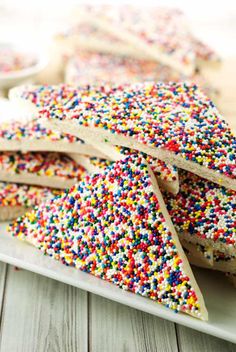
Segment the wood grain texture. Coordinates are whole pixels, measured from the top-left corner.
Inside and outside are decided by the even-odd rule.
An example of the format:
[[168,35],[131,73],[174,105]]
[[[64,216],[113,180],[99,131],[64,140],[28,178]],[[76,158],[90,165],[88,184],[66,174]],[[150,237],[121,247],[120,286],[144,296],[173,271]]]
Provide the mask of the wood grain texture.
[[9,268],[7,277],[3,310],[3,316],[1,329],[0,352],[83,352],[87,351],[87,293],[72,287],[23,270],[16,270],[12,267]]
[[174,323],[169,322],[139,311],[92,294],[89,294],[89,351],[96,352],[106,352],[110,351],[119,352],[147,352],[151,351],[164,352],[177,352],[178,350]]
[[236,352],[236,345],[209,335],[202,333],[196,331],[176,324],[178,342],[179,348],[179,352],[217,352]]

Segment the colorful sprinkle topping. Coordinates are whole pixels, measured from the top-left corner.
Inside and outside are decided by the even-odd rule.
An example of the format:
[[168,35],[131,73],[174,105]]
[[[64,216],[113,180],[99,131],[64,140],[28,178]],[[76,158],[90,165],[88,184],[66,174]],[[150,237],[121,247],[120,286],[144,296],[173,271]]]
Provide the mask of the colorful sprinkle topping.
[[[150,164],[148,159],[149,159],[147,155],[143,153],[139,153],[148,163],[157,179],[160,188],[177,195],[179,189],[178,174],[178,170],[174,167],[170,166],[170,168],[163,162],[158,163],[153,161],[154,158],[150,157]],[[75,154],[69,154],[77,163],[81,165],[90,173],[99,173],[103,171],[106,167],[110,166],[114,162],[103,158],[91,157],[83,155],[83,156]],[[123,158],[133,154],[135,154],[135,151],[131,152],[131,150],[127,148],[123,148],[130,152],[124,154],[120,154],[123,156],[117,159],[115,156],[114,160],[119,160]],[[111,159],[113,159],[110,154]],[[153,167],[151,164],[153,162]]]
[[141,8],[138,6],[114,6],[105,5],[101,6],[91,6],[84,10],[86,15],[90,22],[94,22],[101,29],[132,45],[139,50],[146,49],[147,55],[159,61],[177,69],[181,72],[185,69],[193,71],[195,64],[195,55],[192,43],[192,38],[184,16],[178,9],[173,9],[162,7],[151,7]]
[[231,261],[235,262],[235,267],[236,265],[236,256],[234,255],[228,255],[223,252],[217,251],[215,251],[214,254],[214,261],[217,262],[231,262]]
[[84,143],[82,140],[74,136],[67,134],[62,134],[57,131],[52,131],[47,129],[42,126],[35,120],[26,123],[22,123],[18,121],[14,121],[9,123],[5,122],[0,124],[0,138],[8,140],[19,141],[26,140],[28,141],[29,139],[34,140],[50,141],[55,142],[62,141],[66,143],[76,143],[80,144]]
[[[41,250],[65,264],[73,266],[117,285],[122,288],[149,298],[161,303],[177,312],[182,311],[203,318],[204,307],[200,307],[194,284],[184,270],[188,264],[180,257],[174,235],[170,230],[166,220],[162,213],[158,198],[154,191],[148,169],[142,158],[133,156],[115,163],[100,175],[86,176],[79,184],[74,186],[62,196],[41,205],[36,209],[13,223],[10,227],[10,231],[20,239],[27,239]],[[189,266],[189,276],[191,271]]]
[[0,74],[9,74],[9,73],[25,69],[29,67],[33,66],[37,63],[36,58],[31,55],[28,52],[28,54],[18,51],[12,47],[7,45],[0,45]]
[[[94,40],[95,37],[96,41],[96,42],[100,42],[103,44],[104,42],[108,42],[111,47],[115,43],[119,43],[117,44],[122,45],[123,41],[118,39],[114,35],[107,33],[100,29],[93,23],[88,23],[87,20],[88,19],[80,18],[77,24],[68,27],[64,29],[64,31],[58,34],[56,38],[60,40],[61,39],[65,39],[70,38],[68,39],[75,37],[75,42],[74,44],[76,48],[77,49],[81,51],[81,45],[80,47],[81,42],[84,43],[90,39]],[[93,49],[93,53],[95,51],[94,47]]]
[[[161,178],[165,181],[177,181],[178,177],[178,172],[177,168],[162,161],[158,159],[152,157],[144,153],[140,153],[145,160],[147,161],[155,175]],[[91,164],[99,169],[103,169],[108,166],[112,164],[112,161],[105,159],[94,157],[88,157],[89,160]],[[132,150],[128,148],[122,147],[117,147],[119,146],[115,147],[114,148],[120,153],[124,156],[128,156],[136,153],[135,150]]]
[[[153,157],[144,153],[140,153],[145,160],[147,161],[155,175],[159,177],[165,181],[176,181],[178,178],[178,171],[176,167],[169,164],[167,164],[163,161]],[[125,156],[128,156],[135,153],[135,150],[130,149],[128,148],[116,146],[116,150]]]
[[95,167],[99,170],[100,169],[102,170],[107,167],[111,165],[113,162],[109,160],[95,157],[87,157],[89,158],[89,162]]
[[220,58],[216,52],[210,47],[201,41],[195,38],[194,37],[193,44],[193,45],[196,56],[197,59],[209,62],[220,62]]
[[39,187],[33,186],[23,185],[12,183],[0,182],[0,207],[10,206],[12,207],[17,206],[32,207],[38,205],[46,200],[54,197],[57,195],[61,194],[61,191],[52,189],[45,187]]
[[67,66],[66,77],[66,82],[69,84],[76,85],[101,84],[106,83],[117,84],[132,83],[144,81],[175,81],[183,79],[185,77],[179,74],[168,67],[161,64],[155,61],[140,60],[132,58],[99,53],[81,53],[81,52],[70,60]]
[[[81,18],[76,25],[70,26],[56,38],[66,40],[69,44],[73,43],[72,47],[76,55],[70,62],[67,69],[66,82],[70,84],[81,84],[84,78],[87,78],[87,84],[94,84],[99,81],[104,82],[108,80],[115,83],[134,82],[133,75],[139,81],[145,81],[143,77],[137,74],[140,70],[135,59],[140,59],[141,67],[146,62],[150,61],[150,57],[144,52],[123,40],[112,33],[107,32],[100,28],[94,23],[88,23],[85,18]],[[191,45],[196,59],[207,62],[220,62],[220,58],[216,52],[207,44],[196,38],[189,33],[189,45]],[[175,72],[167,66],[156,61],[156,66],[150,63],[147,65],[148,71],[153,66],[152,80],[169,81],[183,80],[187,77],[180,77],[180,73]],[[130,75],[129,80],[124,81],[118,69],[116,73],[118,80],[114,82],[114,77],[111,73],[112,66],[116,69],[117,65],[119,68],[122,61],[125,63],[125,74]],[[114,54],[118,57],[125,56],[126,58],[120,58],[115,66],[112,61],[115,59]],[[201,76],[193,74],[195,78],[190,78],[195,82],[200,84],[196,79]],[[85,66],[85,71],[81,71],[86,63],[86,56],[90,65]],[[64,51],[68,58],[67,49],[68,45],[64,45]],[[96,76],[98,77],[98,81],[89,81]],[[91,52],[89,53],[81,53],[81,49]],[[108,61],[109,54],[113,55],[112,60]],[[126,66],[132,68],[126,71]],[[132,65],[132,60],[134,60],[135,65]],[[133,68],[135,76],[132,73]],[[183,13],[181,17],[183,18]],[[133,59],[128,59],[130,57]]]
[[[234,186],[232,180],[236,178],[236,139],[233,135],[228,125],[223,119],[212,102],[194,84],[178,83],[163,84],[165,83],[148,83],[129,85],[110,88],[106,87],[90,87],[77,89],[67,85],[55,86],[26,87],[20,90],[21,98],[31,100],[39,109],[42,117],[57,120],[58,126],[60,121],[72,121],[78,125],[77,133],[80,126],[103,129],[107,133],[128,137],[151,148],[148,150],[155,155],[155,148],[165,149],[171,153],[176,165],[185,166],[179,158],[192,162],[231,179],[232,189]],[[220,177],[218,182],[225,183]],[[201,175],[205,174],[201,171]],[[206,173],[205,177],[209,177]]]
[[113,84],[119,84],[132,83],[146,81],[151,81],[174,82],[187,80],[198,84],[203,89],[205,93],[212,97],[217,96],[218,92],[216,89],[209,84],[202,74],[195,73],[188,77],[175,71],[166,65],[161,64],[156,61],[150,61],[142,59],[138,59],[123,56],[116,56],[108,54],[86,52],[82,53],[81,52],[72,58],[67,65],[66,72],[66,83],[78,86],[92,84],[90,85]]
[[228,190],[189,172],[183,171],[179,171],[180,190],[178,194],[174,197],[168,193],[165,194],[165,198],[168,210],[177,232],[180,233],[187,233],[193,236],[196,236],[202,239],[212,240],[214,242],[220,242],[227,246],[231,245],[236,247],[236,191]]
[[64,179],[71,179],[80,180],[85,172],[84,168],[80,166],[70,158],[65,155],[57,153],[46,153],[30,152],[26,153],[16,152],[5,152],[0,154],[0,171],[7,172],[11,174],[16,174],[21,175],[28,174],[32,174],[40,176],[52,177],[55,176],[60,177]]

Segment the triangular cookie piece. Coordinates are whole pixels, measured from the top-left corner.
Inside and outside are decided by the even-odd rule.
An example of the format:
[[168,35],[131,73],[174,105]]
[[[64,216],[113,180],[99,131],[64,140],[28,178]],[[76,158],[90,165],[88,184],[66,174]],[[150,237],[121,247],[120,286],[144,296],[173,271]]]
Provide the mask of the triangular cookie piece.
[[[178,172],[176,167],[166,163],[161,160],[155,158],[144,153],[141,153],[142,157],[147,161],[151,168],[158,181],[159,186],[163,189],[174,194],[177,194],[179,189]],[[74,153],[69,153],[69,156],[79,164],[83,166],[87,171],[91,173],[99,172],[113,162],[103,158],[91,157]],[[115,146],[108,146],[105,144],[97,144],[96,147],[99,150],[111,160],[115,161],[123,159],[129,155],[136,153],[136,151],[128,148]]]
[[145,53],[147,58],[151,58],[176,70],[187,75],[191,75],[195,68],[195,55],[194,48],[192,44],[192,37],[189,30],[186,19],[178,9],[171,9],[167,7],[143,7],[130,5],[126,6],[99,5],[97,6],[88,6],[80,9],[78,15],[83,18],[87,18],[87,21],[96,25],[101,30],[130,45],[138,51]]
[[77,89],[73,87],[64,85],[58,86],[36,86],[16,88],[11,93],[11,97],[20,101],[25,100],[44,117],[40,121],[49,128],[72,134],[85,140],[123,146],[138,150],[176,166],[192,172],[228,188],[236,190],[236,139],[228,125],[223,119],[214,105],[196,85],[184,83],[174,83],[164,84],[159,82],[138,84],[115,87],[90,87]]
[[152,299],[176,311],[181,311],[201,319],[207,319],[207,313],[201,293],[194,278],[166,209],[154,176],[150,168],[141,157],[134,155],[111,165],[100,175],[88,176],[60,197],[41,205],[36,209],[12,224],[10,230],[15,236],[28,241],[46,253],[65,264],[70,265],[113,283],[122,288]]
[[59,153],[50,153],[30,152],[26,153],[16,152],[0,152],[0,180],[8,182],[28,184],[36,185],[55,188],[69,188],[80,180],[86,173],[85,169],[67,156]]
[[57,195],[61,194],[62,191],[57,190],[44,187],[40,187],[36,186],[19,184],[4,182],[0,182],[0,221],[12,220],[24,214],[28,209],[38,205],[43,202],[49,199],[53,198]]
[[143,59],[136,59],[132,57],[117,56],[93,52],[79,52],[77,55],[72,57],[66,65],[65,82],[75,86],[105,84],[123,84],[147,81],[176,82],[186,80],[194,82],[200,86],[206,94],[213,99],[217,99],[219,93],[217,89],[213,87],[201,73],[197,72],[188,77],[173,70],[169,67],[161,64],[157,62]]
[[[236,256],[234,255],[228,255],[223,252],[219,252],[215,251],[212,248],[212,255],[213,253],[212,259],[208,260],[208,258],[204,256],[205,252],[205,250],[203,246],[202,247],[203,252],[201,254],[198,249],[197,246],[185,241],[181,240],[181,243],[184,249],[186,255],[190,263],[191,264],[195,266],[218,271],[226,273],[230,273],[232,274],[236,273]],[[189,246],[193,247],[189,250]]]
[[85,168],[88,173],[92,174],[97,173],[101,173],[106,167],[110,166],[113,162],[113,161],[107,159],[94,157],[90,157],[86,155],[82,155],[74,153],[68,153],[69,157],[71,158],[77,163]]
[[[147,51],[140,50],[140,48],[127,42],[127,37],[121,37],[117,30],[111,26],[104,29],[96,23],[97,18],[94,20],[90,18],[94,11],[99,10],[103,12],[99,19],[104,16],[104,12],[112,8],[111,6],[88,6],[81,9],[81,3],[75,15],[74,22],[61,33],[56,36],[54,42],[64,57],[73,56],[70,54],[75,53],[81,55],[81,52],[88,52],[94,55],[107,54],[123,58],[142,59],[146,61],[150,60],[155,61],[158,66],[159,62],[152,55],[148,55]],[[220,58],[214,50],[205,43],[193,36],[190,29],[187,34],[188,19],[178,10],[168,8],[152,7],[151,12],[148,16],[153,17],[156,21],[154,29],[156,29],[160,21],[159,17],[165,12],[166,16],[165,21],[172,23],[174,18],[177,23],[181,31],[181,27],[188,36],[188,48],[194,53],[196,60],[196,65],[201,68],[202,64],[213,65],[220,62]],[[173,51],[169,51],[169,56],[176,53],[179,49],[185,45],[185,51],[187,48],[186,41],[179,44]],[[164,29],[159,33],[159,38],[164,37],[165,33],[169,30],[169,35],[174,34],[170,32],[170,26],[166,25]],[[146,24],[149,17],[147,17],[143,23],[138,23],[139,28],[143,25],[143,31],[149,35]],[[142,8],[138,15],[141,16],[141,12],[147,12],[147,9]],[[90,61],[84,72],[90,69]],[[165,70],[169,67],[160,64]],[[93,62],[96,64],[100,61],[98,60]],[[128,12],[127,5],[124,9]],[[174,45],[173,41],[169,45]],[[66,78],[72,77],[70,74]],[[170,77],[168,81],[173,81]],[[174,41],[177,36],[175,33]],[[123,19],[117,19],[119,22]],[[158,47],[158,39],[156,42]],[[168,51],[166,46],[165,51]],[[152,43],[154,47],[155,42]],[[157,14],[158,9],[159,13]]]
[[104,53],[110,54],[114,56],[118,56],[136,58],[140,58],[144,59],[148,57],[145,53],[135,49],[135,48],[121,40],[99,28],[95,23],[90,23],[87,18],[82,18],[82,16],[76,16],[76,23],[72,24],[62,32],[56,35],[54,39],[54,44],[58,50],[60,54],[67,57],[71,57],[76,53],[81,52]]
[[77,137],[69,134],[63,134],[57,131],[52,131],[40,125],[37,119],[27,122],[21,122],[17,121],[5,122],[0,124],[0,151],[24,151],[62,152],[67,153],[74,152],[99,157],[103,157],[102,153],[98,151],[92,146],[86,143]]
[[157,80],[166,81],[166,77],[174,81],[180,77],[179,73],[174,72],[166,66],[162,65],[155,61],[139,60],[131,57],[117,56],[110,54],[84,52],[80,52],[70,60],[66,66],[66,76],[65,81],[69,84],[78,86],[92,84],[90,85],[101,84],[118,84],[133,83],[143,81]]
[[194,37],[192,37],[192,42],[194,50],[196,57],[196,63],[199,68],[200,68],[205,65],[205,66],[209,68],[209,66],[215,66],[221,62],[221,59],[219,55],[215,52],[213,48],[212,48],[208,45],[200,40]]
[[166,192],[164,197],[168,210],[180,239],[194,244],[198,244],[206,248],[210,247],[216,252],[221,252],[226,256],[236,256],[236,191],[228,190],[189,172],[179,170],[180,189],[176,197]]

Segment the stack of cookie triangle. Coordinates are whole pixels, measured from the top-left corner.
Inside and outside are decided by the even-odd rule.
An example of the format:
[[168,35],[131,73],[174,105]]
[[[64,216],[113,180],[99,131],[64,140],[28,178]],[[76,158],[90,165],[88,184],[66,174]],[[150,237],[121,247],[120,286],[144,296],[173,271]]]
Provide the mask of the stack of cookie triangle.
[[137,4],[133,5],[117,6],[117,4],[100,4],[80,5],[73,15],[73,23],[62,32],[56,36],[54,44],[57,52],[57,61],[62,56],[61,71],[65,71],[65,82],[76,85],[95,84],[102,82],[120,84],[152,80],[168,82],[189,79],[199,84],[215,95],[213,87],[209,87],[209,82],[205,79],[203,70],[204,66],[217,67],[220,60],[216,52],[193,34],[187,18],[179,9],[161,6],[153,6],[141,7]]
[[150,168],[140,156],[133,155],[110,166],[102,173],[87,177],[63,195],[40,206],[22,219],[18,219],[11,225],[10,229],[17,237],[25,239],[46,253],[65,264],[70,265],[113,283],[122,288],[152,299],[176,311],[181,311],[202,319],[207,319],[207,313],[202,296],[194,278],[166,209],[155,179]]
[[98,157],[102,157],[101,152],[97,151],[91,146],[86,144],[78,138],[67,134],[64,135],[55,131],[51,131],[43,127],[34,119],[27,121],[28,111],[15,106],[5,99],[5,100],[0,99],[0,106],[1,110],[0,137],[0,216],[1,221],[15,219],[19,214],[24,214],[27,209],[39,204],[42,201],[52,197],[63,189],[70,187],[79,181],[86,172],[84,168],[67,155],[69,152],[84,153]]
[[[15,103],[23,101],[31,107],[33,114],[37,113],[41,125],[53,131],[70,134],[85,141],[114,161],[100,168],[96,174],[84,178],[76,185],[54,200],[46,202],[13,223],[10,228],[14,235],[31,243],[54,258],[113,283],[122,288],[155,300],[176,311],[184,312],[202,319],[208,319],[204,302],[187,260],[196,265],[228,272],[233,278],[236,271],[236,226],[236,138],[213,104],[196,85],[185,83],[143,83],[116,87],[101,86],[78,88],[65,85],[55,86],[32,86],[16,88],[10,92],[10,97]],[[160,191],[154,176],[155,169],[153,165],[158,159],[179,169],[179,188],[174,195],[161,187]],[[180,241],[186,252],[181,249]]]

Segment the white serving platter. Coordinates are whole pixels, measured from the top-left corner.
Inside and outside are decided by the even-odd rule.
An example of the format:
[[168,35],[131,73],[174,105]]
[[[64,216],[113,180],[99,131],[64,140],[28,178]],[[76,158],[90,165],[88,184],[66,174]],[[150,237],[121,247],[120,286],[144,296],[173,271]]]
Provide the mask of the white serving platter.
[[44,255],[38,250],[30,245],[10,236],[6,230],[6,224],[0,224],[0,260],[13,265],[42,275],[99,295],[142,311],[146,312],[171,321],[232,342],[236,344],[236,290],[228,282],[223,274],[211,271],[195,269],[194,273],[205,298],[206,303],[209,313],[209,322],[204,322],[184,314],[177,314],[169,310],[163,306],[149,299],[122,290],[114,285],[93,276],[70,267],[65,266],[53,259]]
[[31,66],[16,71],[4,72],[0,72],[0,89],[8,89],[13,87],[17,85],[24,84],[22,83],[27,82],[32,79],[38,74],[46,67],[48,63],[48,59],[42,48],[37,48],[33,42],[30,42],[24,38],[20,43],[0,42],[0,53],[2,48],[9,48],[13,50],[22,54],[29,55],[35,58],[35,63]]

